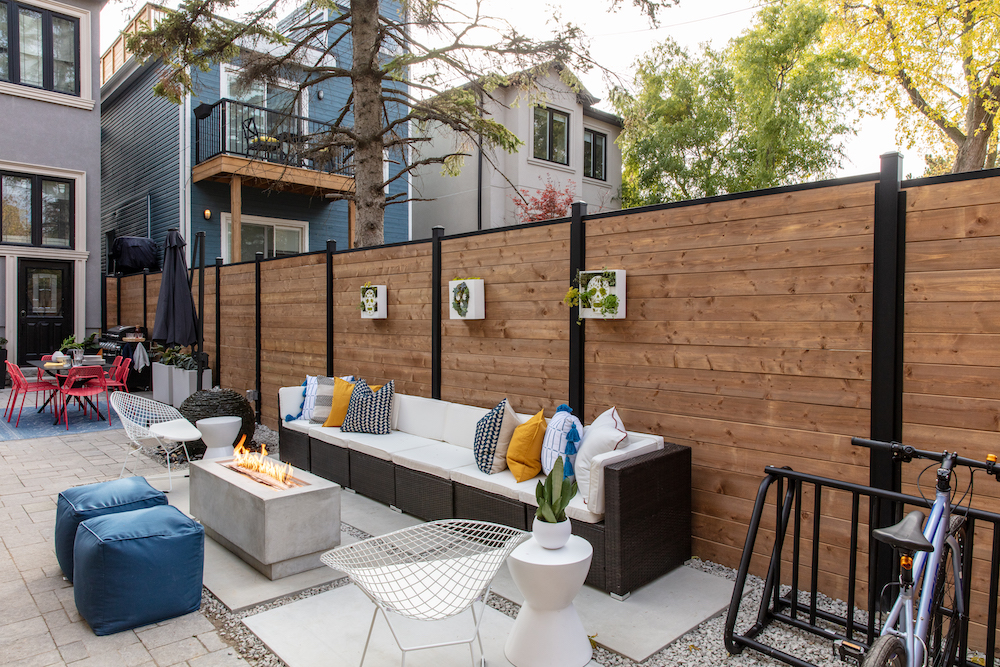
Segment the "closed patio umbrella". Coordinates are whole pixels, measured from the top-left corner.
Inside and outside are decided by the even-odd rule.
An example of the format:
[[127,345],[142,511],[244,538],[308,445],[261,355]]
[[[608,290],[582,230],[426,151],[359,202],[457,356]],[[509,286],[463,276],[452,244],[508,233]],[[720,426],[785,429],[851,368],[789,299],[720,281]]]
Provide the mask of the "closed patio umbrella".
[[176,229],[170,229],[165,240],[162,280],[158,299],[154,329],[152,335],[153,341],[161,341],[166,345],[190,346],[198,342],[197,329],[197,315],[188,277],[188,268],[184,253],[186,242]]

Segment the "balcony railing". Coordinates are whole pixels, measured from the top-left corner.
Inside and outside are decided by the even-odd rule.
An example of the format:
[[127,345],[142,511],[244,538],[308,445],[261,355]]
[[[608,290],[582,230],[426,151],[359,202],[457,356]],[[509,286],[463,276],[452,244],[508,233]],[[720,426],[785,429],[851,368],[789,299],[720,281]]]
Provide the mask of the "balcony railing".
[[353,177],[354,171],[349,149],[342,146],[323,146],[334,126],[329,123],[228,99],[223,99],[213,105],[203,104],[194,110],[196,121],[195,164],[200,164],[220,155],[233,155],[332,174]]

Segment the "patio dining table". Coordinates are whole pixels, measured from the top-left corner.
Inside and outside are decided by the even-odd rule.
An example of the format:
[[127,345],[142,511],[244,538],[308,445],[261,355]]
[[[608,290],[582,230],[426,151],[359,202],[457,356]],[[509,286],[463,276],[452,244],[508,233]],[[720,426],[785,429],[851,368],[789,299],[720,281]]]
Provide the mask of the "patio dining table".
[[[46,367],[46,363],[52,363],[38,360],[28,361],[28,364],[45,372],[56,379],[61,387],[66,380],[69,372],[73,366]],[[100,366],[105,373],[111,368],[112,363],[102,363],[98,364],[85,362],[80,366]],[[100,412],[97,405],[96,406],[88,396],[83,399],[93,408],[100,419],[105,421],[105,417]],[[59,423],[61,418],[57,402],[55,411],[56,417],[53,423],[55,425]],[[53,397],[50,396],[38,410],[39,413],[43,411],[47,405],[51,402]]]

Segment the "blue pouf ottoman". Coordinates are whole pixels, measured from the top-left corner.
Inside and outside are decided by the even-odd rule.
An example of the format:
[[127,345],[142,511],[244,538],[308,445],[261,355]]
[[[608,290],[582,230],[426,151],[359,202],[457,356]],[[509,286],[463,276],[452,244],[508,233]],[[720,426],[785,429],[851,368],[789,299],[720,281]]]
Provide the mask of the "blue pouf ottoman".
[[74,591],[77,610],[97,635],[106,635],[165,620],[198,610],[201,602],[204,555],[204,528],[172,506],[164,505],[130,512],[110,514],[86,520],[79,525],[75,543],[74,566]]
[[75,539],[78,525],[85,520],[106,514],[124,512],[161,505],[168,505],[164,493],[155,489],[142,477],[131,477],[117,480],[71,488],[60,493],[58,497],[55,531],[55,549],[58,562],[68,581],[73,582],[74,560],[73,556]]

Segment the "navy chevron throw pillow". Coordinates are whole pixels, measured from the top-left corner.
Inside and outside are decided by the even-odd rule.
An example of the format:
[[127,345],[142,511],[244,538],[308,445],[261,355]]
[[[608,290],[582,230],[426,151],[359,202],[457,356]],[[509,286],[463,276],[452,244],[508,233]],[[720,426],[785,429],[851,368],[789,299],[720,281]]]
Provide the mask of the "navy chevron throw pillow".
[[391,429],[391,416],[394,393],[394,381],[390,381],[380,388],[377,392],[373,392],[364,380],[358,380],[351,395],[346,415],[341,428],[341,432],[348,432],[378,434],[388,434]]

